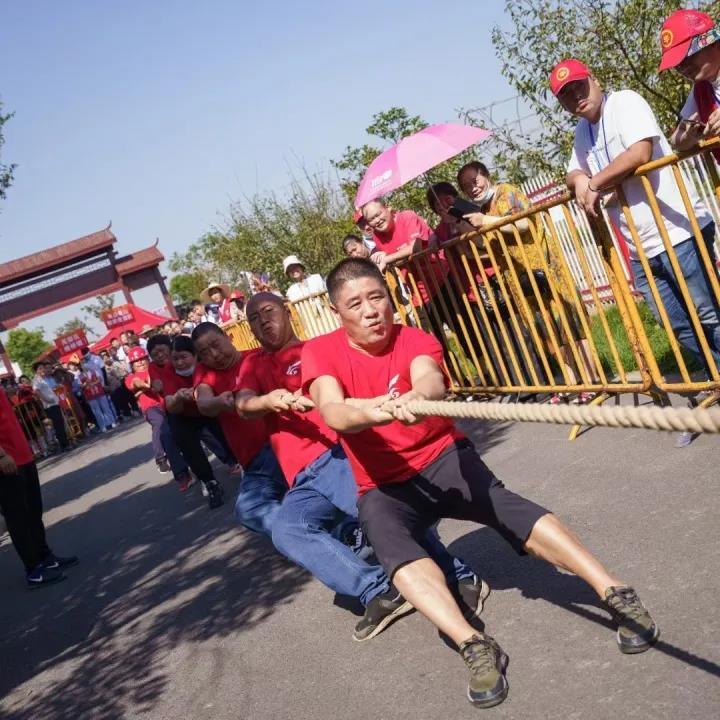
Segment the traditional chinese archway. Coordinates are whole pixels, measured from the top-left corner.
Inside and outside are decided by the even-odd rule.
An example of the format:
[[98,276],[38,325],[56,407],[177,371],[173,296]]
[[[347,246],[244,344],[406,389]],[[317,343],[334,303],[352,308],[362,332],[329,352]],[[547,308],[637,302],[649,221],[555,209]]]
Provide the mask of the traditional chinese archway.
[[117,240],[109,225],[104,229],[91,234],[6,263],[0,263],[0,330],[12,329],[22,322],[96,295],[122,292],[127,303],[133,303],[132,292],[153,285],[159,286],[171,318],[178,317],[158,265],[165,259],[156,244],[150,247],[119,257],[114,247]]

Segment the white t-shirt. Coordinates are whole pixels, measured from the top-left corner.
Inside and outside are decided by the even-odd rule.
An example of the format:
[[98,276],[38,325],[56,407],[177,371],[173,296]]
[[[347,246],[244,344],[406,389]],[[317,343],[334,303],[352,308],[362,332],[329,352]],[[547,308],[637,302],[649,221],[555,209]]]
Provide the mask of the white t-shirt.
[[[683,118],[688,119],[695,113],[699,112],[695,97],[693,86],[680,113]],[[720,75],[711,83],[716,97],[720,103]]]
[[321,275],[317,274],[307,276],[303,281],[297,283],[293,283],[287,290],[286,296],[292,303],[308,297],[314,294],[324,292],[326,289],[325,283]]
[[[593,176],[606,167],[618,156],[632,145],[644,139],[652,139],[652,161],[672,153],[670,144],[663,134],[648,103],[635,91],[623,90],[609,95],[605,101],[600,121],[594,125],[582,118],[576,127],[574,147],[567,171],[580,170]],[[675,245],[692,237],[693,232],[670,166],[651,172],[648,176],[659,205],[671,243]],[[655,257],[665,250],[640,179],[632,177],[621,182],[641,242],[648,257]],[[636,257],[631,235],[619,203],[611,203],[605,208],[628,242],[631,254]],[[704,228],[712,219],[711,214],[702,202],[691,184],[685,183],[699,226]]]

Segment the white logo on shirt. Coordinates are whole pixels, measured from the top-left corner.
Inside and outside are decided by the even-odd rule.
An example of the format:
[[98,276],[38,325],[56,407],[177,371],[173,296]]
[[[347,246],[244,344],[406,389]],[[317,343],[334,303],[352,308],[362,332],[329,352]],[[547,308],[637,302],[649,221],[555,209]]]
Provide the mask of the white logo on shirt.
[[394,399],[400,397],[400,393],[396,386],[396,385],[400,378],[400,374],[396,374],[390,381],[388,385],[388,393],[390,397]]
[[286,371],[286,375],[290,376],[294,376],[299,374],[301,365],[301,361],[297,361],[292,363],[287,367]]

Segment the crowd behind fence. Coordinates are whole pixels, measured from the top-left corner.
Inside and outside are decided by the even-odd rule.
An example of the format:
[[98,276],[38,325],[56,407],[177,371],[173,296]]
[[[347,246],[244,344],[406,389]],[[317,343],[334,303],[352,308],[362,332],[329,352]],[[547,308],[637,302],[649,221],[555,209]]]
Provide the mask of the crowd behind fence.
[[[705,372],[698,371],[683,351],[655,285],[655,277],[639,241],[635,243],[657,305],[660,323],[668,337],[671,359],[657,357],[643,319],[624,241],[604,211],[599,219],[590,219],[559,184],[544,176],[524,186],[534,206],[478,231],[455,238],[440,249],[427,249],[392,267],[387,275],[400,322],[441,332],[453,390],[494,394],[531,392],[572,393],[669,392],[694,393],[720,387],[720,374],[711,346],[666,233],[649,174],[662,167],[670,167],[692,224],[699,256],[711,283],[715,306],[720,306],[720,286],[716,269],[717,241],[706,247],[686,191],[693,186],[720,227],[720,180],[711,152],[720,142],[716,139],[681,159],[673,155],[647,164],[635,172],[645,191],[696,334]],[[339,325],[324,292],[289,304],[297,336],[306,339],[335,330]],[[226,328],[240,350],[258,346],[245,321]],[[639,240],[621,186],[614,188],[614,201],[620,204],[632,235]],[[440,259],[448,265],[447,279],[438,279],[433,263]],[[524,231],[518,224],[527,219]],[[676,369],[667,372],[668,363]]]

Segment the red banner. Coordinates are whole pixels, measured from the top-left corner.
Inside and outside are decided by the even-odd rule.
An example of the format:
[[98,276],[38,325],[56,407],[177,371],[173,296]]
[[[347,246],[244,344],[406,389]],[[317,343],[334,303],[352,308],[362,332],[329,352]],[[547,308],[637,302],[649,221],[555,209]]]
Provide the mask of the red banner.
[[85,332],[81,329],[77,329],[69,333],[67,333],[56,338],[54,342],[61,355],[65,355],[74,351],[78,350],[89,345]]
[[135,319],[132,308],[128,304],[118,306],[102,312],[101,317],[108,330],[130,323]]

